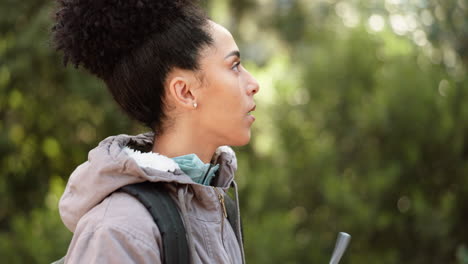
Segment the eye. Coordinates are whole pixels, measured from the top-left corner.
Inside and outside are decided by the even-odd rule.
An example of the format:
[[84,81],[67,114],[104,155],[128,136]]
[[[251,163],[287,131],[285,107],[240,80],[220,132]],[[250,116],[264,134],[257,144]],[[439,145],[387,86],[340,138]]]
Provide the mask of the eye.
[[241,71],[239,69],[239,67],[241,62],[239,61],[237,62],[233,65],[231,69],[237,72]]

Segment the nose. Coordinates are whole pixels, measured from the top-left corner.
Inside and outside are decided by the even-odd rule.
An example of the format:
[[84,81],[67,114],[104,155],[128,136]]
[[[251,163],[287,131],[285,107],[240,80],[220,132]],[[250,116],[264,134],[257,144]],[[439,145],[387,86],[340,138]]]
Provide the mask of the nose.
[[249,73],[248,72],[249,78],[249,80],[247,88],[248,95],[252,95],[252,96],[259,92],[260,86],[256,79]]

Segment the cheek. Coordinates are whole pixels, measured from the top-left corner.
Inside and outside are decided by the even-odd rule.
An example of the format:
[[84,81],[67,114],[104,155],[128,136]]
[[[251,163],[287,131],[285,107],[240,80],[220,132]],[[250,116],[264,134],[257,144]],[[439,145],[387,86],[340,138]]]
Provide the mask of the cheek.
[[[247,113],[244,113],[244,106],[242,103],[242,98],[239,92],[216,91],[210,99],[206,106],[206,110],[203,114],[203,124],[198,124],[204,127],[207,135],[214,139],[217,139],[219,144],[223,145],[240,146],[247,144],[250,139],[250,126],[247,117]],[[218,86],[217,88],[222,88]]]
[[242,96],[240,88],[240,78],[229,72],[229,74],[219,74],[215,77],[210,80],[209,84],[210,84],[207,90],[207,95],[209,103],[211,109],[213,114],[221,114],[232,115],[238,113],[242,110]]
[[213,100],[210,100],[209,110],[211,119],[216,122],[228,123],[232,123],[239,119],[240,115],[242,111],[242,107],[240,103],[240,99],[238,95],[233,93],[222,93],[217,96],[213,96]]

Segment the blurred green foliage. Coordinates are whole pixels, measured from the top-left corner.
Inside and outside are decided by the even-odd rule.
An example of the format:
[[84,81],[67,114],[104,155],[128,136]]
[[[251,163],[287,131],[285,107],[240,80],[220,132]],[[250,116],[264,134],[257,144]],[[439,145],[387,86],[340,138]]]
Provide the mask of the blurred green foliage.
[[[462,0],[381,1],[295,0],[250,0],[234,1],[205,1],[212,18],[232,31],[241,49],[245,65],[258,79],[262,86],[257,98],[257,116],[251,144],[237,149],[239,164],[238,180],[240,185],[247,258],[249,263],[328,263],[338,231],[348,232],[354,237],[342,263],[451,263],[468,264],[468,229],[464,226],[468,218],[468,103],[468,82],[466,75],[468,36],[468,4]],[[144,131],[142,127],[130,121],[114,104],[104,85],[79,69],[61,67],[61,57],[51,49],[49,42],[52,1],[29,0],[21,2],[2,0],[0,4],[0,164],[0,254],[4,263],[48,263],[64,254],[71,236],[59,219],[57,203],[69,175],[76,166],[86,160],[87,152],[106,136],[122,133],[132,134]]]

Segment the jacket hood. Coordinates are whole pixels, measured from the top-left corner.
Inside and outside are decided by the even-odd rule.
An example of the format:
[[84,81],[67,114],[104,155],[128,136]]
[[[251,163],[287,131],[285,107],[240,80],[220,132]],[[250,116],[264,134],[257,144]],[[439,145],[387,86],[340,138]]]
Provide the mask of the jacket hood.
[[[151,151],[153,145],[154,133],[150,132],[134,136],[124,135],[111,136],[100,142],[98,146],[88,153],[88,160],[77,167],[71,175],[59,203],[59,209],[62,220],[68,229],[73,233],[80,218],[109,195],[123,186],[144,181],[175,183],[189,185],[198,185],[180,169],[176,162],[165,156]],[[220,165],[217,173],[213,181],[213,185],[221,187],[229,187],[233,180],[234,174],[237,169],[237,160],[234,152],[229,146],[222,146],[217,149],[212,159],[212,163]]]

